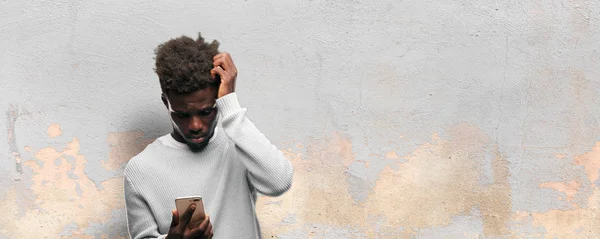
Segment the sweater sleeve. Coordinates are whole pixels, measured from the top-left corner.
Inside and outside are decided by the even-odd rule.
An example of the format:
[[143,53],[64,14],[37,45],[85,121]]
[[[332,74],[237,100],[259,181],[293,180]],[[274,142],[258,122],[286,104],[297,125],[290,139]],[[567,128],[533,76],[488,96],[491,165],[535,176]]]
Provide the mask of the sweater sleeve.
[[161,235],[158,231],[158,227],[153,215],[146,202],[136,190],[133,184],[125,173],[124,178],[124,189],[127,217],[127,224],[130,238],[137,239],[146,238],[144,239],[153,238],[165,239],[166,235]]
[[269,196],[278,196],[284,193],[291,187],[293,174],[293,168],[290,162],[285,157],[281,151],[276,148],[256,127],[245,115],[247,109],[240,107],[236,93],[231,93],[218,99],[217,104],[222,121],[222,126],[227,136],[234,142],[237,153],[240,159],[247,169],[249,182],[256,190],[262,194]]

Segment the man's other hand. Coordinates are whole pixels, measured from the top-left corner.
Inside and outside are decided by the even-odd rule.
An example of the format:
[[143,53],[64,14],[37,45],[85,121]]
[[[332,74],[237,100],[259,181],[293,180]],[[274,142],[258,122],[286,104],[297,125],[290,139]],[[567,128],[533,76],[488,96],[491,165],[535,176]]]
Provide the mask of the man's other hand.
[[237,69],[232,59],[230,54],[226,52],[218,54],[213,57],[213,63],[214,67],[210,72],[212,77],[219,75],[221,81],[218,92],[218,99],[226,95],[235,91],[235,87],[237,74]]

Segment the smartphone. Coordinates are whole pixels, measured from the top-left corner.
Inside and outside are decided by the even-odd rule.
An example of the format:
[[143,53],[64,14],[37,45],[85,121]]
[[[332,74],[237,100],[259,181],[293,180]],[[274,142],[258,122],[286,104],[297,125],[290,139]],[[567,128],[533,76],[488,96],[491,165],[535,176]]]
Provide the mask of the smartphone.
[[205,219],[205,212],[203,202],[201,196],[188,196],[184,197],[179,197],[175,199],[176,208],[179,214],[180,220],[181,221],[184,214],[190,205],[195,204],[196,208],[188,225],[188,229],[192,229],[199,226],[201,222]]

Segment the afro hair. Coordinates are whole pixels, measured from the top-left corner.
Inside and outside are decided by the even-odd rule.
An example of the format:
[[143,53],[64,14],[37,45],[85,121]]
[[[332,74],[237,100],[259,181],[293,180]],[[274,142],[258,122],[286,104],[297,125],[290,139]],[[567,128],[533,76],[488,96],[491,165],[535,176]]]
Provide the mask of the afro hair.
[[211,44],[206,43],[199,32],[197,40],[184,36],[172,39],[158,46],[155,51],[156,56],[155,71],[159,78],[162,91],[165,92],[171,91],[179,94],[185,93],[189,93],[209,87],[218,87],[221,80],[217,77],[211,77],[210,72],[213,67],[213,57],[219,53],[218,48],[219,44],[215,39]]

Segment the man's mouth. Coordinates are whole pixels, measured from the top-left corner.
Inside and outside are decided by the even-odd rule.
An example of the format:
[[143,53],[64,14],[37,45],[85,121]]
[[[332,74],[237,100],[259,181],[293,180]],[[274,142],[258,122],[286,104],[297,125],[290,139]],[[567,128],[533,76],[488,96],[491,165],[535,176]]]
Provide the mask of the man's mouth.
[[196,136],[192,137],[187,137],[191,142],[196,143],[201,143],[205,141],[206,137],[207,136]]

